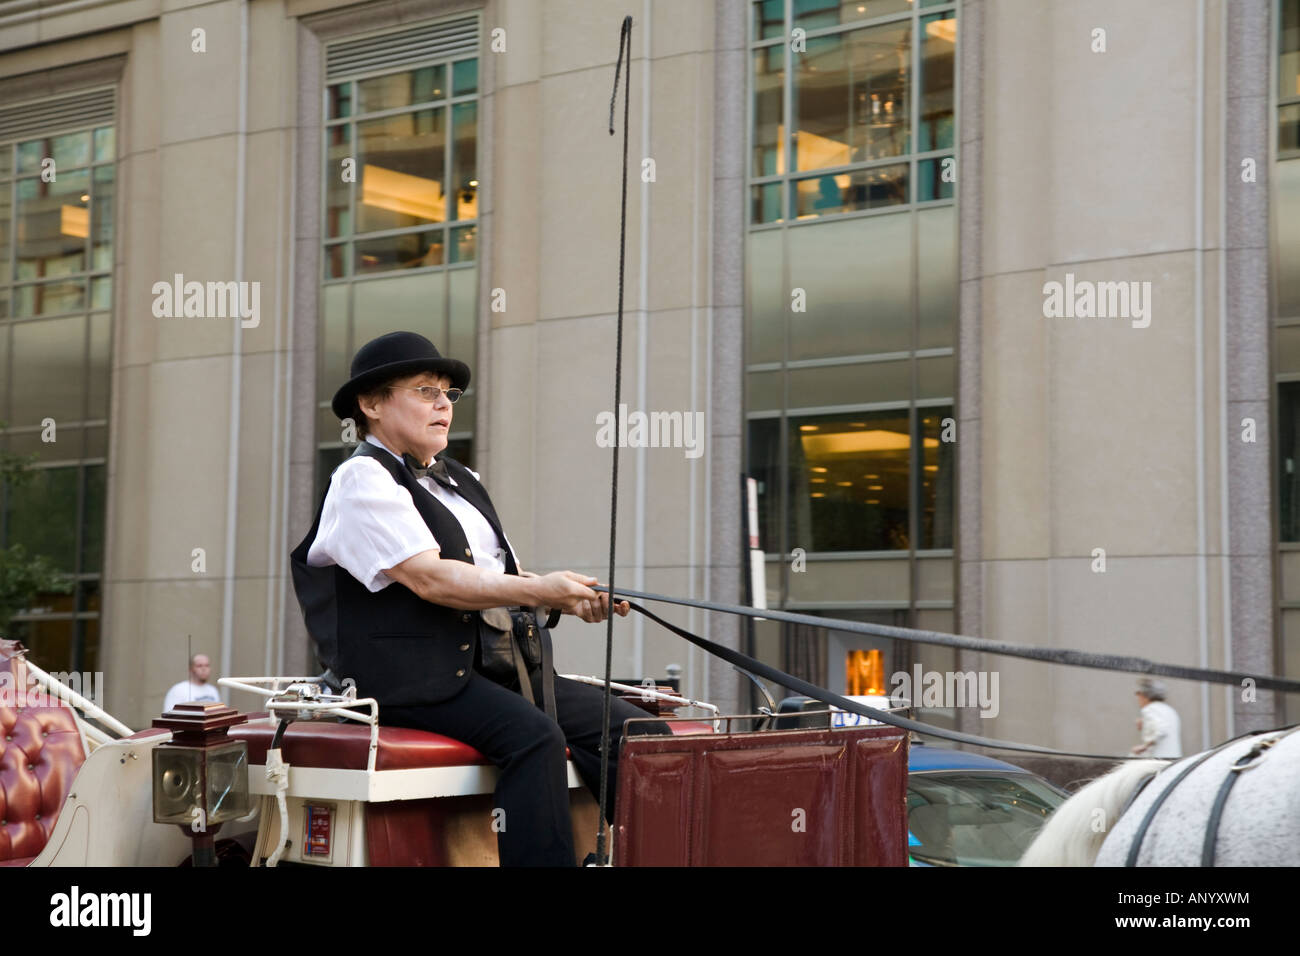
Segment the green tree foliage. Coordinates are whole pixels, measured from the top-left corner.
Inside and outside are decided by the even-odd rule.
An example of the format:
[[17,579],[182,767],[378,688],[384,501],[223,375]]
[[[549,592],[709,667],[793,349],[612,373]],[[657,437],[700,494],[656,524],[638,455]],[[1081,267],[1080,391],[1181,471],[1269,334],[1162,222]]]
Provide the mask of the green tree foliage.
[[[21,544],[16,543],[0,550],[0,637],[7,637],[13,616],[31,606],[36,597],[43,593],[68,594],[73,590],[73,581],[70,575],[60,572],[52,561],[42,555],[29,555]],[[35,455],[18,455],[0,450],[0,485],[11,492],[29,483],[33,476],[31,466],[37,460]],[[0,422],[0,431],[6,423]]]

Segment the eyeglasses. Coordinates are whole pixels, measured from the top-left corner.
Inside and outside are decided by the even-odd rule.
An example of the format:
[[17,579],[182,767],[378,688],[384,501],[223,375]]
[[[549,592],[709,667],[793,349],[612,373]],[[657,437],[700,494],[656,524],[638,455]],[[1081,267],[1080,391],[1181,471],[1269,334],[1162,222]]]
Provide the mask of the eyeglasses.
[[407,386],[390,386],[396,388],[400,388],[417,391],[425,402],[435,403],[441,395],[445,395],[450,403],[455,404],[463,394],[463,390],[458,388],[442,389],[437,386],[424,385],[415,387]]

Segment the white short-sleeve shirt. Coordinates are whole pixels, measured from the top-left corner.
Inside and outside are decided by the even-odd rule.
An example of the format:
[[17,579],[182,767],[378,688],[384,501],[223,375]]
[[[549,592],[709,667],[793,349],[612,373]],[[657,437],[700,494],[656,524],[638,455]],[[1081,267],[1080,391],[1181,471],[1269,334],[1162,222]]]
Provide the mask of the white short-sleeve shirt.
[[[441,548],[418,511],[408,488],[398,483],[379,461],[367,456],[354,456],[334,470],[324,503],[317,534],[308,552],[307,564],[317,567],[338,564],[374,593],[393,583],[384,571],[417,554]],[[461,525],[477,566],[504,573],[507,566],[495,532],[480,511],[465,498],[428,477],[418,479],[419,484],[446,506]],[[400,459],[395,453],[371,434],[365,440]],[[506,542],[519,567],[518,559],[507,537]],[[480,474],[470,470],[477,480]]]
[[1162,701],[1152,701],[1141,709],[1142,730],[1141,734],[1143,743],[1149,745],[1149,749],[1143,752],[1143,756],[1158,758],[1182,758],[1182,753],[1180,720],[1174,708]]

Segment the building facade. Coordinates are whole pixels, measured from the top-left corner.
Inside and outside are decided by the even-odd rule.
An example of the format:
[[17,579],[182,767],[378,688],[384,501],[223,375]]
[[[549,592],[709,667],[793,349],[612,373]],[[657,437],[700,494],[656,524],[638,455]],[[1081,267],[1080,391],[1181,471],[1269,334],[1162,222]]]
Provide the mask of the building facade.
[[[142,727],[194,652],[208,652],[218,675],[312,672],[314,666],[286,563],[354,435],[327,408],[357,346],[386,330],[417,329],[473,368],[471,388],[456,406],[450,453],[481,472],[525,568],[608,574],[611,453],[599,424],[613,409],[622,153],[621,106],[608,129],[621,18],[633,16],[621,402],[669,431],[620,449],[616,585],[738,604],[746,595],[743,476],[755,478],[766,605],[819,615],[1300,677],[1300,531],[1293,477],[1300,417],[1300,133],[1300,0],[1049,0],[640,0],[629,5],[597,0],[220,0],[208,2],[0,3],[0,418],[5,451],[36,456],[33,481],[4,491],[0,544],[46,555],[74,578],[71,592],[33,598],[10,626],[48,669],[105,672],[106,707]],[[1116,752],[1133,741],[1132,677],[1074,669],[670,607],[669,619],[838,691],[854,651],[881,650],[885,673],[976,671],[997,676],[997,712],[922,700],[923,720],[1071,749]],[[755,704],[740,676],[635,615],[615,623],[615,676],[639,678],[680,666],[684,691],[735,712]],[[1187,749],[1298,717],[1296,697],[1172,682]],[[601,672],[604,630],[568,619],[555,633],[561,672]]]

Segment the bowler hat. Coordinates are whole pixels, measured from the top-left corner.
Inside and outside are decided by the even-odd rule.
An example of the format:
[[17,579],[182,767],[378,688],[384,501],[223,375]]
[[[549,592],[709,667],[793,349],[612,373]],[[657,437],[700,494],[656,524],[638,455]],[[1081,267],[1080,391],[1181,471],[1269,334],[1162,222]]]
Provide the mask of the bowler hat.
[[383,335],[368,342],[358,350],[351,363],[351,378],[336,393],[332,401],[332,410],[340,420],[352,416],[356,413],[355,400],[357,395],[390,381],[426,371],[448,376],[455,388],[466,389],[470,380],[470,369],[463,361],[442,357],[431,341],[416,332],[399,331]]

